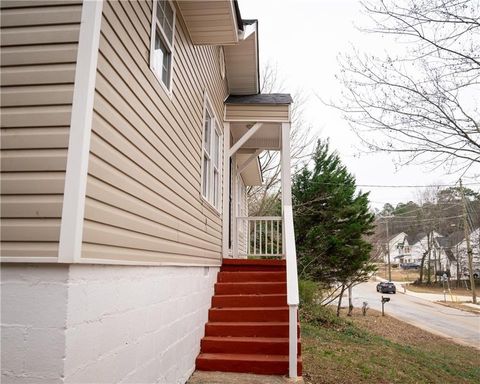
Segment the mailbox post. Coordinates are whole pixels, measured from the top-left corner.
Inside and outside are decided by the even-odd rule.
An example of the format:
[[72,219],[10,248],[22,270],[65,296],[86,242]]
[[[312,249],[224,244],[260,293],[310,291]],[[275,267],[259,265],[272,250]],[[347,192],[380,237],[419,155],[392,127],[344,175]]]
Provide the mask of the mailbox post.
[[446,273],[444,273],[441,277],[443,288],[444,302],[446,302],[446,297],[445,282],[446,282],[448,277]]
[[384,316],[384,304],[390,301],[390,298],[384,297],[382,295],[381,299],[382,305],[382,316]]

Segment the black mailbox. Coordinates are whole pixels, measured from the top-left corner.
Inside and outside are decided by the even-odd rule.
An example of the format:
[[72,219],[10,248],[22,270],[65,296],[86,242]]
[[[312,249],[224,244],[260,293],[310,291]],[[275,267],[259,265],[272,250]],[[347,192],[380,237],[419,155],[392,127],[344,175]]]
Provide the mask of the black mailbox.
[[382,296],[381,300],[382,304],[382,316],[384,316],[384,304],[390,301],[390,298],[384,297]]

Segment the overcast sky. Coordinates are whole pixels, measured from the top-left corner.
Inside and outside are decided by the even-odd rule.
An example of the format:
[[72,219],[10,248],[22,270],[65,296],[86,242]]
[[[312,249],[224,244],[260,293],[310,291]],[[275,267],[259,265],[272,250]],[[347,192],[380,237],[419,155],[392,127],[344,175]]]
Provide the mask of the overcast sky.
[[[304,117],[314,127],[313,131],[322,138],[330,138],[331,146],[339,152],[344,163],[357,179],[357,184],[372,185],[411,185],[454,184],[459,176],[448,175],[442,170],[432,171],[419,166],[409,166],[396,170],[391,157],[386,154],[368,154],[362,153],[359,141],[337,111],[323,105],[316,95],[326,100],[338,97],[341,88],[334,75],[338,72],[337,55],[341,53],[350,51],[353,46],[363,51],[370,51],[395,53],[399,50],[391,40],[360,32],[356,27],[371,25],[367,17],[362,14],[359,0],[238,0],[243,19],[259,19],[260,66],[270,63],[277,67],[279,75],[284,81],[284,89],[291,93],[301,89],[307,97]],[[415,200],[417,195],[416,188],[361,188],[371,191],[372,206],[381,207],[387,202],[395,204],[401,201]],[[466,179],[466,183],[474,181]]]

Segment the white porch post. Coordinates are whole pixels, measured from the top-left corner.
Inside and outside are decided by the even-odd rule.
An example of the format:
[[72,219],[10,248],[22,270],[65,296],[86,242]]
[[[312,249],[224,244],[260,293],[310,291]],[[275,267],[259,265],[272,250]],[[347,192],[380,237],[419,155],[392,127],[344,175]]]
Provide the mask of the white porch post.
[[240,197],[238,193],[238,177],[236,161],[236,155],[235,153],[231,155],[232,161],[232,172],[231,176],[233,193],[232,194],[233,198],[232,205],[232,230],[233,250],[232,252],[233,258],[238,258],[238,246],[239,238],[237,230],[238,225],[237,220],[237,216],[238,202]]
[[223,185],[223,227],[222,236],[223,243],[222,250],[223,258],[228,257],[229,255],[229,235],[228,237],[229,229],[229,194],[230,172],[230,153],[229,155],[230,147],[230,123],[226,122],[224,124],[224,149],[223,156],[224,160]]
[[[235,159],[236,153],[263,125],[263,123],[256,123],[240,138],[230,147],[230,131],[231,127],[229,122],[224,122],[224,178],[223,201],[223,248],[222,246],[223,257],[229,257],[229,238],[228,234],[229,230],[229,209],[231,208],[232,228],[233,257],[238,257],[238,235],[236,230],[237,226],[236,212],[238,195],[237,180],[237,171],[235,161],[233,161],[232,174],[230,174],[230,160],[231,158]],[[235,197],[231,207],[229,203],[229,188],[228,188],[231,179],[232,190],[230,193]]]
[[290,123],[282,123],[282,129],[281,138],[282,142],[281,151],[281,184],[282,206],[288,205],[292,205],[291,188],[291,167],[290,144]]
[[[289,378],[296,378],[298,373],[297,370],[298,340],[297,333],[298,299],[293,299],[298,288],[291,285],[297,285],[296,256],[293,233],[287,233],[287,231],[293,231],[293,226],[286,225],[288,214],[288,223],[293,223],[292,212],[291,179],[290,133],[290,123],[282,123],[282,127],[281,138],[282,142],[281,151],[281,182],[283,229],[283,251],[285,255],[287,266],[287,303],[289,307]],[[294,243],[288,245],[287,237]],[[293,246],[293,251],[288,248]]]

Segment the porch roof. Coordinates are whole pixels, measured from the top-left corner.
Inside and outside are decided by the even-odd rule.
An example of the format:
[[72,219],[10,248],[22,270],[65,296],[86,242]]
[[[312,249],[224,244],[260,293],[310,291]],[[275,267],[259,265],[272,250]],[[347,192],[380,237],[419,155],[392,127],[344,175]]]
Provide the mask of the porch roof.
[[231,95],[225,100],[225,104],[262,104],[281,105],[285,105],[292,104],[293,100],[290,94],[278,93],[272,93],[270,94],[265,94],[243,95]]
[[290,122],[290,106],[293,101],[290,94],[271,93],[273,94],[230,95],[225,101],[225,113],[224,120],[231,122],[239,122],[254,123],[258,122],[269,123],[279,123]]

